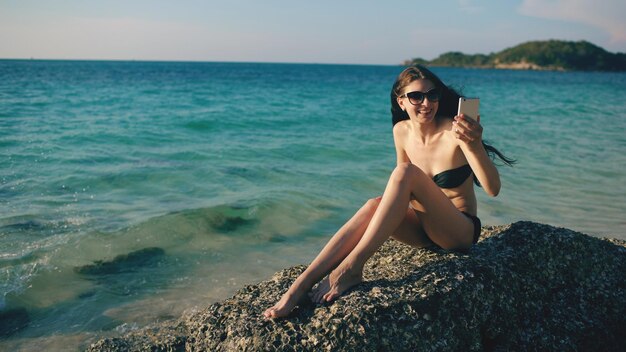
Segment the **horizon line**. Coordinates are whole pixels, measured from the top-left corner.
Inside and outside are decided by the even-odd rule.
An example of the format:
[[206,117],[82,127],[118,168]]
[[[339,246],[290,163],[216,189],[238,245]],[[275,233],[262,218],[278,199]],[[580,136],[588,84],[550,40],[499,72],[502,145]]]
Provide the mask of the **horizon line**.
[[37,58],[33,57],[27,58],[4,58],[0,57],[0,61],[56,61],[79,62],[132,62],[155,63],[225,63],[248,64],[269,64],[320,65],[336,65],[359,66],[405,66],[402,62],[395,64],[356,63],[309,62],[268,61],[243,61],[203,60],[166,59],[113,59],[109,58],[105,59],[83,58]]

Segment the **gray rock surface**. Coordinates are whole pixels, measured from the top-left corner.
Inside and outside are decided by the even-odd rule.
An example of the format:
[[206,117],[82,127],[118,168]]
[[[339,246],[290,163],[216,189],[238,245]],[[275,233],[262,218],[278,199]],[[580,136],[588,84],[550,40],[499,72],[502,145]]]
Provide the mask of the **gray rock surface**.
[[297,266],[276,273],[270,280],[242,288],[232,297],[174,321],[155,325],[119,338],[102,339],[90,347],[90,351],[402,351],[510,351],[533,350],[568,351],[623,351],[626,332],[626,242],[596,238],[569,230],[530,222],[518,222],[508,226],[483,227],[482,240],[468,253],[454,253],[435,248],[417,249],[389,240],[367,263],[364,273],[365,281],[331,304],[319,307],[305,302],[287,319],[265,320],[261,313],[276,302],[305,267]]

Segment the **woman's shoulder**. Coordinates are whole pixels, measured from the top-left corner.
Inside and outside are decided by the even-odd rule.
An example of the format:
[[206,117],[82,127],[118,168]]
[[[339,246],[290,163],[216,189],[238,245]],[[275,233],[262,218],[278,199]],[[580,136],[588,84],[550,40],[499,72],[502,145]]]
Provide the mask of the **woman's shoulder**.
[[400,121],[393,126],[393,133],[394,137],[398,137],[405,136],[409,131],[410,126],[409,125],[409,120],[402,120],[404,121]]

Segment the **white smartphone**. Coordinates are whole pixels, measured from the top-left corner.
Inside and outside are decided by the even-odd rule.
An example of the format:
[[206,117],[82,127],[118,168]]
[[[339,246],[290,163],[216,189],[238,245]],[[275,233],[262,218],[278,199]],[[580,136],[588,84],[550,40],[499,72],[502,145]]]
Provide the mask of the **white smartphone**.
[[471,119],[476,120],[479,113],[479,98],[459,97],[458,111],[457,115],[464,114]]

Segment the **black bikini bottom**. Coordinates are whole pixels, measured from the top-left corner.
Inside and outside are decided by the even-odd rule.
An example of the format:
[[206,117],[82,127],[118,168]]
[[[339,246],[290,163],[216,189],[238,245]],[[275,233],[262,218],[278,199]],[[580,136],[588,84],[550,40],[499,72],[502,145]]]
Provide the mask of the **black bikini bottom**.
[[474,226],[473,243],[477,243],[481,232],[481,222],[479,218],[470,214],[466,212],[462,212],[463,214],[469,218],[473,222]]

